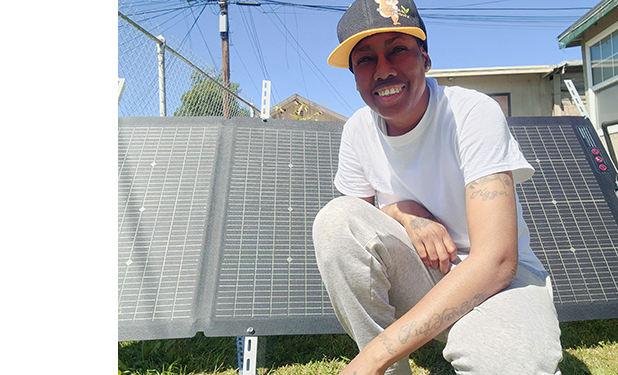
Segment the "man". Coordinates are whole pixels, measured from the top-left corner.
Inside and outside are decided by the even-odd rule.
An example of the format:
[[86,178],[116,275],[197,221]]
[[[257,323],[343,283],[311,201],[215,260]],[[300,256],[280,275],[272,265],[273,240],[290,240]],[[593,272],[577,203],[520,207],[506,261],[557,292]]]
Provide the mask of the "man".
[[561,359],[560,333],[548,276],[529,246],[529,234],[513,184],[529,179],[534,171],[524,158],[510,132],[498,104],[485,95],[467,89],[442,87],[424,75],[432,64],[428,54],[425,27],[412,0],[355,0],[338,24],[339,45],[328,58],[329,65],[351,69],[359,92],[367,106],[355,113],[344,126],[335,185],[344,196],[333,200],[320,211],[314,223],[313,233],[319,269],[340,322],[361,350],[341,374],[411,374],[407,356],[434,337],[447,343],[443,354],[458,374],[558,374],[557,364]]

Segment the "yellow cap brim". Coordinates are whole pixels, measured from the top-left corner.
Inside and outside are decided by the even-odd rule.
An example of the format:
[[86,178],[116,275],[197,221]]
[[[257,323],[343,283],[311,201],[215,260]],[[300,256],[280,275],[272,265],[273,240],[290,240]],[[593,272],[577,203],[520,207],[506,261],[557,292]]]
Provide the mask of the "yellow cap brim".
[[366,30],[353,35],[341,43],[330,55],[327,60],[328,64],[334,67],[343,68],[349,68],[349,57],[351,52],[358,42],[367,37],[375,34],[389,32],[397,32],[407,34],[413,36],[422,40],[426,40],[426,35],[422,29],[415,27],[387,27],[385,28],[381,28]]

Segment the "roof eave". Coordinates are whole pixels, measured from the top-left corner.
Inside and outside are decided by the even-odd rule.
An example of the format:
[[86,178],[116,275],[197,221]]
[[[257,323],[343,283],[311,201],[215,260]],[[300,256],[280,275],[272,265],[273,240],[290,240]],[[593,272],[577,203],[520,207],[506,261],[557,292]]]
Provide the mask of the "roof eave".
[[618,6],[618,0],[606,0],[599,3],[561,34],[558,36],[559,48],[562,49],[581,45],[583,33],[590,27],[596,23],[611,11]]

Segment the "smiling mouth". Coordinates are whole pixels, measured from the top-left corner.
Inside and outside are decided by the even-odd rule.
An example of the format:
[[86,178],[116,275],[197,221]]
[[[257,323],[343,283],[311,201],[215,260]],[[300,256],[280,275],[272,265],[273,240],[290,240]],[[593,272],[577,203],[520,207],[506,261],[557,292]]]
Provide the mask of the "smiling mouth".
[[393,88],[388,88],[383,90],[379,90],[377,93],[378,96],[382,97],[386,97],[397,94],[402,90],[402,87],[391,87]]

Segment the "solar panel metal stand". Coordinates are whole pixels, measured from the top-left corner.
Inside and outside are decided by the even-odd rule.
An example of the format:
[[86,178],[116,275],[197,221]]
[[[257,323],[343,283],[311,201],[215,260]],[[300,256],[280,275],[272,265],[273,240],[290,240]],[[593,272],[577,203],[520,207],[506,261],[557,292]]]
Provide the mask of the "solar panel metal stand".
[[258,336],[237,336],[237,345],[238,357],[239,375],[256,375],[257,362],[258,340]]

